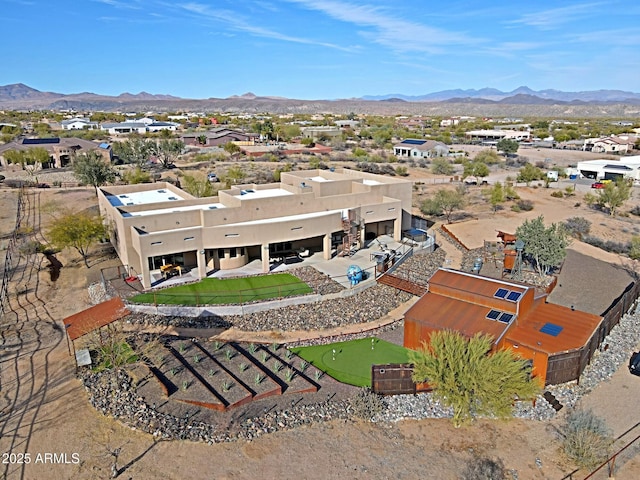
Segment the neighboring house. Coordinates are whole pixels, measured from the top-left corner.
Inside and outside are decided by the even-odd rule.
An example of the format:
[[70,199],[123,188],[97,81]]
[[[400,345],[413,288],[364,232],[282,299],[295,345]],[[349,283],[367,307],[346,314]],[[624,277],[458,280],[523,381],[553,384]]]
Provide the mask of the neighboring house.
[[342,128],[349,128],[353,129],[357,128],[360,124],[361,123],[357,120],[337,120],[334,122],[337,127]]
[[363,244],[365,240],[384,234],[392,235],[399,242],[403,231],[411,226],[412,182],[402,179],[343,169],[281,172],[281,182],[262,185],[239,185],[220,191],[216,197],[196,198],[169,183],[145,184],[101,187],[98,192],[99,209],[105,220],[113,229],[110,238],[123,264],[128,267],[130,275],[138,275],[144,287],[149,289],[159,276],[161,265],[174,264],[188,268],[199,278],[205,278],[210,271],[240,268],[253,260],[260,260],[263,272],[269,272],[271,257],[302,250],[322,252],[325,260],[330,260],[345,237]]
[[448,127],[455,126],[459,125],[460,121],[460,119],[456,117],[452,117],[447,119],[442,119],[440,123],[440,127]]
[[170,122],[154,122],[147,125],[147,132],[156,132],[164,130],[168,130],[174,132],[175,132],[181,124]]
[[201,146],[205,147],[222,146],[230,142],[238,143],[240,145],[253,145],[258,135],[251,133],[246,133],[236,130],[221,127],[219,128],[211,129],[204,132],[192,132],[181,135],[181,139],[186,146]]
[[449,154],[449,149],[447,145],[441,142],[432,140],[416,139],[406,139],[394,146],[394,155],[399,158],[419,159],[426,158],[430,158],[446,156]]
[[598,180],[606,179],[615,181],[619,178],[628,178],[636,181],[640,181],[640,156],[623,157],[619,160],[610,160],[604,159],[578,162],[577,169],[582,177]]
[[533,375],[541,379],[544,384],[556,384],[577,380],[606,335],[605,327],[600,316],[547,302],[547,294],[538,292],[534,287],[450,269],[441,268],[430,278],[428,291],[404,315],[404,347],[418,350],[424,342],[428,342],[431,332],[448,330],[458,332],[469,339],[478,333],[492,336],[494,349],[510,349],[520,357],[531,362]]
[[466,138],[471,141],[498,141],[502,139],[508,139],[520,141],[529,141],[531,138],[531,131],[505,130],[500,130],[496,129],[494,130],[473,130],[465,133]]
[[108,122],[100,125],[101,130],[106,131],[111,135],[128,134],[135,133],[144,134],[148,131],[146,123],[138,122],[122,122],[112,123]]
[[408,130],[422,130],[423,128],[430,127],[431,121],[430,119],[424,117],[419,116],[415,117],[396,117],[396,124],[401,127],[405,128]]
[[65,138],[53,137],[55,138],[27,138],[5,144],[0,146],[0,164],[6,167],[7,163],[3,154],[8,151],[13,150],[23,151],[33,148],[38,147],[46,149],[50,155],[50,163],[47,165],[42,165],[42,168],[61,168],[71,165],[74,156],[80,153],[90,151],[97,151],[107,160],[111,161],[112,157],[112,151],[110,145],[106,143],[96,143],[91,141],[73,137]]
[[602,138],[595,138],[585,139],[583,149],[585,151],[591,151],[596,153],[624,154],[633,149],[635,144],[636,138],[624,137],[626,138],[618,137],[606,137]]
[[63,130],[75,130],[94,129],[98,129],[100,125],[96,122],[93,122],[88,119],[82,118],[74,118],[72,119],[64,120],[60,122],[60,125]]
[[301,131],[304,138],[310,138],[314,140],[318,140],[322,137],[326,137],[330,138],[342,136],[342,130],[336,126],[312,126],[310,127],[303,127]]

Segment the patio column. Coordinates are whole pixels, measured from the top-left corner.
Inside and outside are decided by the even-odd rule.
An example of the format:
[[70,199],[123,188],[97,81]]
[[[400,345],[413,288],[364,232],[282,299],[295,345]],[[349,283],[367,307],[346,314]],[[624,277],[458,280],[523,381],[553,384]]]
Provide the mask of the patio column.
[[263,273],[268,273],[270,270],[269,246],[269,243],[265,243],[267,244],[262,244],[261,249],[261,253],[262,269]]
[[198,275],[199,279],[201,279],[206,278],[207,274],[207,269],[205,251],[206,250],[202,249],[197,251],[197,257]]
[[151,288],[151,281],[150,272],[148,264],[148,258],[145,258],[143,262],[141,262],[142,270],[140,273],[141,280],[142,286],[143,286],[145,290]]
[[394,222],[394,240],[397,241],[401,241],[402,239],[402,217],[400,216],[401,217],[395,219]]
[[323,240],[323,259],[326,260],[330,260],[331,258],[331,237],[332,237],[331,233],[329,233],[324,235]]

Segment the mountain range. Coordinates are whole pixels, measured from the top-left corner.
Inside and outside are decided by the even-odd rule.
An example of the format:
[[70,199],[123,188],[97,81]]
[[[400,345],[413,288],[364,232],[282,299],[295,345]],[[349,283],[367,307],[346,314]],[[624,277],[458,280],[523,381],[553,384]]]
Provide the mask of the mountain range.
[[463,90],[459,89],[441,91],[417,96],[394,94],[335,100],[300,100],[271,96],[257,96],[251,92],[224,98],[188,99],[167,95],[160,95],[141,92],[136,94],[124,93],[117,96],[102,95],[88,92],[65,94],[40,91],[23,84],[0,85],[0,109],[15,110],[133,111],[146,112],[190,111],[194,112],[215,111],[229,113],[245,112],[296,113],[316,113],[320,112],[341,113],[452,115],[475,115],[508,116],[512,115],[553,116],[603,116],[636,117],[640,116],[640,93],[612,90],[565,92],[551,89],[535,91],[525,86],[506,92],[491,88]]

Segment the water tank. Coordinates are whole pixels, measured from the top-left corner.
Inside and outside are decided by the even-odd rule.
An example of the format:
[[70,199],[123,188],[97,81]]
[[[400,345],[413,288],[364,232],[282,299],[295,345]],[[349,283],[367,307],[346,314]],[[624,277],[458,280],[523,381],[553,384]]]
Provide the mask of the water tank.
[[363,272],[360,266],[354,265],[350,265],[347,270],[347,277],[350,282],[352,286],[358,284],[363,278]]

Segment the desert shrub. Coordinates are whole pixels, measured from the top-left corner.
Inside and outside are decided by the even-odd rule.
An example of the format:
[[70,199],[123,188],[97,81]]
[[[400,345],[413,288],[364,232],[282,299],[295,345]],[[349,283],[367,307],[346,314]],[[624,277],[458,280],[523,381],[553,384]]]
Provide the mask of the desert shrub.
[[629,212],[629,213],[636,216],[640,216],[640,205],[635,205]]
[[564,193],[561,191],[555,191],[551,193],[551,196],[555,198],[564,198]]
[[505,471],[504,465],[501,459],[493,459],[478,457],[473,458],[467,464],[462,477],[463,480],[504,480],[506,472]]
[[640,236],[634,235],[631,239],[630,246],[628,254],[630,258],[636,260],[640,259]]
[[534,206],[533,202],[529,200],[523,200],[521,199],[516,202],[516,206],[522,211],[529,211],[533,210]]
[[617,242],[608,240],[604,240],[598,237],[590,236],[584,236],[583,241],[591,245],[604,250],[608,252],[619,254],[627,254],[630,248],[629,243]]
[[604,420],[594,415],[592,411],[575,410],[567,415],[565,423],[561,428],[561,432],[563,436],[562,447],[564,454],[574,462],[577,466],[585,468],[592,468],[596,466],[606,459],[608,454],[609,449],[613,442],[611,432]]
[[564,227],[567,232],[572,236],[580,240],[585,236],[589,234],[590,230],[591,222],[583,217],[572,217],[567,219],[564,223]]
[[521,212],[521,208],[516,204],[515,204],[511,206],[511,210],[516,213]]
[[359,418],[370,421],[384,410],[385,406],[384,402],[381,397],[366,388],[362,388],[355,396],[351,398],[351,410],[354,415]]

